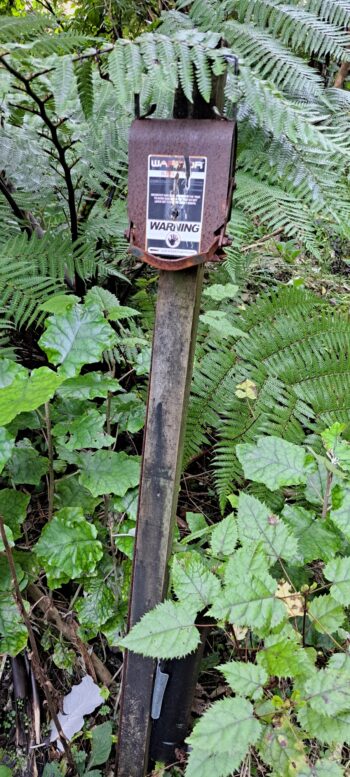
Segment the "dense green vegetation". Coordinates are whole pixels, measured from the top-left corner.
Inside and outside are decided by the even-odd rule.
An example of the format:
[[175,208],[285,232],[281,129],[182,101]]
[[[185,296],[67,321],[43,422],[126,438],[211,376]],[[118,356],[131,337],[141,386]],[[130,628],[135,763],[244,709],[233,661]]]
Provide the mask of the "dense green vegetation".
[[[0,1],[0,315],[0,650],[1,654],[0,777],[111,774],[113,736],[117,734],[123,646],[156,658],[186,655],[198,645],[197,613],[207,612],[216,622],[206,650],[194,714],[198,719],[188,740],[193,749],[165,772],[159,764],[153,775],[202,776],[338,777],[348,774],[350,550],[349,514],[350,366],[349,302],[350,124],[350,4],[344,0],[233,0],[78,2]],[[237,185],[229,231],[233,241],[224,263],[206,270],[184,456],[169,598],[125,636],[144,416],[157,285],[155,272],[129,259],[126,240],[127,133],[134,114],[171,117],[177,88],[191,101],[197,91],[209,102],[213,75],[226,75],[224,117],[238,116],[239,126]],[[62,756],[53,748],[31,748],[46,737],[60,699],[88,673],[103,690],[101,698],[72,733],[75,737]],[[232,53],[240,58],[239,74],[234,73]],[[22,676],[28,677],[25,693],[19,691]]]

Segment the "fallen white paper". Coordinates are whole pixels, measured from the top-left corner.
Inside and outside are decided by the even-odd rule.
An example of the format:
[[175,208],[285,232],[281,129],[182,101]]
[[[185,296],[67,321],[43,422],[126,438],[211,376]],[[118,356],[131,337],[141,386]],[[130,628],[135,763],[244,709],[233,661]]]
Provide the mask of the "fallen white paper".
[[[64,697],[63,704],[63,712],[58,713],[58,719],[61,725],[63,732],[69,741],[74,734],[81,730],[84,724],[84,715],[91,713],[104,702],[98,686],[89,675],[86,675],[79,684],[73,686],[70,692]],[[58,738],[58,733],[56,726],[52,720],[50,740],[52,742]],[[57,746],[60,751],[64,750],[59,739],[58,739]]]

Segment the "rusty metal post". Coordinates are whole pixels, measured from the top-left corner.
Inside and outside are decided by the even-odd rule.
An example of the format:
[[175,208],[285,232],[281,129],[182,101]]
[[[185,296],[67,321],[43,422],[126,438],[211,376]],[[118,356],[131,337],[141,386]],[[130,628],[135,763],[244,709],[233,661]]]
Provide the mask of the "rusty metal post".
[[[184,432],[189,395],[203,275],[203,264],[171,272],[161,270],[160,274],[153,342],[147,413],[144,440],[133,567],[132,587],[129,610],[129,629],[138,622],[144,614],[164,599],[167,593],[168,581],[167,567],[171,548],[180,481]],[[144,777],[147,771],[151,726],[151,706],[156,662],[126,650],[123,674],[116,777]],[[212,107],[199,97],[189,111],[189,104],[180,96],[174,115],[187,120],[213,117]],[[134,208],[135,218],[130,217],[142,234],[142,223],[139,208]],[[224,191],[222,214],[227,210],[226,195]],[[224,237],[224,218],[217,223]],[[212,100],[219,105],[217,92]],[[131,252],[138,257],[139,248]],[[145,124],[153,124],[153,120],[145,120]],[[218,143],[218,157],[222,153]],[[161,147],[158,153],[165,154]]]

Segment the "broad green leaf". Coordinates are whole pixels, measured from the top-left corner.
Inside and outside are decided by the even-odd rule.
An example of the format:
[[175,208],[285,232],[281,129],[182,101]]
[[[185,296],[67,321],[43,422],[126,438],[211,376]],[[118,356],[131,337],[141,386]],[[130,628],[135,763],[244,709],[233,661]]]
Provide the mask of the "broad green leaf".
[[118,496],[124,496],[128,490],[138,485],[140,474],[140,465],[138,457],[128,455],[124,452],[118,452],[102,450],[93,453],[81,454],[81,470],[80,481],[91,493],[95,497],[106,494],[114,494]]
[[238,694],[256,699],[262,698],[263,693],[263,687],[267,682],[269,677],[264,668],[250,662],[236,661],[232,661],[225,664],[219,665],[217,669],[222,672],[233,691]]
[[[190,736],[186,740],[193,748],[193,754],[201,750],[207,753],[229,753],[231,758],[230,774],[239,767],[249,747],[257,742],[261,731],[261,726],[254,716],[254,709],[250,701],[239,697],[234,698],[226,698],[212,705],[204,714],[194,728]],[[191,753],[189,764],[191,763]]]
[[325,595],[317,596],[311,601],[308,607],[308,614],[316,630],[322,633],[326,632],[331,634],[337,631],[343,624],[345,617],[345,613],[343,608],[339,603],[335,601],[331,595],[327,594]]
[[135,540],[136,527],[135,520],[124,519],[121,524],[118,528],[118,532],[115,534],[115,547],[123,553],[132,560],[133,556]]
[[204,515],[200,513],[186,512],[186,521],[188,525],[189,529],[191,533],[207,528],[207,523]]
[[120,305],[117,297],[107,290],[98,286],[91,288],[88,292],[85,299],[86,304],[98,305],[100,309],[104,312],[109,320],[116,321],[140,315],[138,311],[130,307]]
[[111,497],[111,509],[117,513],[126,514],[134,523],[137,518],[138,496],[138,489],[136,488],[128,491],[124,496],[117,496]]
[[97,528],[85,519],[81,508],[75,507],[68,507],[60,510],[44,528],[38,541],[34,547],[35,552],[46,573],[49,587],[54,588],[83,575],[93,574],[97,563],[103,555],[102,543],[97,538]]
[[282,635],[271,635],[265,642],[264,648],[258,653],[257,660],[258,665],[264,668],[268,675],[287,678],[292,677],[308,677],[313,669],[316,658],[316,651],[312,648],[303,648],[298,642],[292,633],[290,636],[282,632]]
[[285,722],[283,719],[276,725],[269,725],[265,730],[262,738],[258,745],[258,749],[262,759],[267,764],[272,768],[272,777],[299,777],[306,765],[306,754],[300,731],[288,718]]
[[302,484],[306,482],[307,469],[305,461],[306,453],[303,448],[278,437],[259,437],[256,444],[244,443],[236,446],[236,453],[241,464],[246,478],[265,485],[272,491],[276,490],[284,486]]
[[[7,541],[10,547],[14,547],[14,539],[12,531],[8,525],[4,524],[4,530]],[[4,544],[1,537],[0,538],[0,553],[4,552],[5,548]]]
[[42,777],[62,777],[62,774],[60,769],[59,768],[58,764],[53,761],[54,762],[48,763],[46,764],[43,772]]
[[[6,555],[2,554],[0,557],[0,592],[4,592],[8,594],[13,587],[13,583],[11,574]],[[20,565],[15,560],[15,567],[17,579],[21,590],[26,586],[27,582],[24,572]]]
[[282,516],[284,521],[293,532],[294,536],[297,538],[299,551],[306,563],[311,561],[320,559],[324,561],[330,560],[340,548],[340,541],[329,522],[315,517],[313,513],[300,506],[292,505],[285,505]]
[[212,299],[216,301],[221,301],[225,299],[231,299],[235,297],[239,289],[237,285],[230,283],[224,284],[213,284],[205,288],[203,292],[203,295]]
[[233,584],[237,585],[237,580],[241,579],[245,576],[255,576],[263,579],[268,570],[268,560],[261,543],[253,543],[237,549],[225,565],[224,578],[226,586]]
[[74,305],[63,314],[50,316],[45,323],[46,329],[39,341],[39,345],[43,349],[51,363],[55,365],[62,365],[60,373],[66,377],[74,377],[84,364],[98,362],[101,358],[103,351],[109,349],[115,344],[116,338],[114,331],[104,318],[99,308],[94,306]]
[[190,753],[185,773],[185,777],[228,777],[232,775],[233,759],[239,763],[243,760],[244,754],[241,758],[241,752],[238,746],[236,750],[229,753],[217,751],[213,752],[199,749],[193,749]]
[[59,422],[53,427],[52,432],[53,436],[62,438],[61,443],[70,451],[86,448],[98,449],[112,445],[115,441],[114,437],[104,432],[105,418],[96,408],[89,408],[84,414],[71,421],[65,421]]
[[200,641],[200,635],[194,624],[196,610],[190,607],[186,603],[167,600],[143,616],[141,620],[134,626],[126,637],[119,644],[136,653],[155,658],[180,658],[194,651]]
[[232,513],[215,525],[212,531],[210,543],[213,555],[219,557],[223,555],[228,556],[233,553],[238,540],[237,523],[233,513]]
[[91,493],[78,482],[78,475],[64,477],[60,480],[56,480],[55,484],[54,505],[55,508],[59,509],[63,507],[72,507],[76,506],[81,508],[85,515],[93,514],[94,510],[101,500],[101,498],[95,498],[91,496]]
[[92,728],[91,755],[88,764],[89,771],[93,766],[97,766],[106,763],[109,757],[112,745],[112,724],[109,720]]
[[58,393],[60,397],[71,399],[87,399],[91,400],[100,397],[106,398],[109,393],[113,393],[119,391],[123,391],[118,381],[110,376],[101,372],[90,372],[83,375],[77,375],[76,377],[67,379],[63,385],[59,388]]
[[350,711],[350,687],[349,678],[346,672],[339,671],[328,667],[313,674],[304,684],[304,697],[308,704],[320,714],[329,716],[333,716],[344,711]]
[[285,620],[287,614],[283,602],[276,597],[277,582],[267,573],[262,579],[252,576],[227,586],[209,610],[209,614],[219,619],[227,620],[233,624],[252,628],[256,631],[270,629]]
[[84,587],[84,596],[78,598],[75,604],[75,609],[77,613],[80,625],[87,634],[86,638],[91,639],[97,635],[100,626],[107,622],[113,615],[116,609],[116,602],[115,597],[103,580],[104,579],[91,579],[88,584]]
[[24,484],[39,485],[41,479],[47,472],[49,463],[47,458],[40,455],[36,449],[31,444],[29,440],[25,439],[20,441],[14,449],[10,460],[7,465],[7,471],[11,479],[14,484]]
[[343,605],[350,605],[350,557],[345,557],[343,558],[336,558],[327,564],[323,571],[325,577],[333,583],[330,590],[331,594],[336,601]]
[[319,759],[316,764],[311,767],[304,766],[298,773],[296,777],[344,777],[344,772],[342,768],[334,761],[325,758],[323,759]]
[[11,594],[5,591],[0,593],[0,653],[8,653],[12,656],[16,656],[20,652],[26,647],[28,636],[27,630],[19,614],[18,608]]
[[344,535],[349,542],[350,540],[350,523],[349,519],[350,511],[350,488],[339,486],[341,485],[335,485],[331,495],[332,507],[330,513],[330,519]]
[[309,704],[302,704],[297,714],[298,721],[308,736],[312,738],[317,738],[321,743],[330,744],[344,742],[349,738],[350,712],[346,711],[339,712],[335,715],[330,716],[323,714],[310,706]]
[[298,560],[299,554],[298,544],[289,527],[284,524],[282,519],[275,515],[261,502],[253,496],[242,492],[239,497],[238,512],[238,526],[239,538],[243,546],[245,543],[260,542],[271,564],[281,557],[292,562]]
[[226,312],[217,310],[211,310],[199,316],[201,322],[213,329],[223,338],[247,337],[246,332],[232,325],[229,320]]
[[21,535],[21,530],[20,528],[26,517],[26,511],[30,500],[30,496],[14,489],[8,488],[0,489],[0,513],[3,518],[5,523],[9,526],[12,531],[14,539],[18,539]]
[[15,365],[15,371],[13,368],[14,363],[4,359],[0,361],[0,426],[6,425],[12,421],[18,414],[31,411],[36,409],[49,400],[64,380],[64,376],[57,374],[47,367],[41,367],[29,373],[26,369],[19,365]]
[[188,603],[190,607],[199,611],[205,608],[214,601],[219,592],[221,587],[218,578],[209,570],[205,566],[197,554],[193,553],[187,553],[180,559],[175,556],[172,567],[172,583],[174,591],[178,599]]
[[15,437],[4,427],[0,427],[0,473],[2,473],[4,467],[11,457],[14,448],[15,442]]
[[118,431],[127,431],[133,434],[138,432],[143,428],[145,421],[145,414],[146,410],[144,402],[133,392],[127,394],[123,394],[112,398],[111,405],[111,419],[112,423],[118,423]]
[[58,294],[49,297],[46,301],[39,306],[39,309],[52,314],[62,314],[66,312],[66,310],[70,308],[77,303],[79,303],[79,297],[73,294]]
[[332,426],[322,431],[321,435],[324,445],[326,449],[331,451],[336,454],[336,449],[338,444],[341,440],[341,435],[345,430],[347,425],[343,423],[335,422]]
[[11,769],[10,768],[6,766],[0,765],[0,777],[12,777],[13,773]]

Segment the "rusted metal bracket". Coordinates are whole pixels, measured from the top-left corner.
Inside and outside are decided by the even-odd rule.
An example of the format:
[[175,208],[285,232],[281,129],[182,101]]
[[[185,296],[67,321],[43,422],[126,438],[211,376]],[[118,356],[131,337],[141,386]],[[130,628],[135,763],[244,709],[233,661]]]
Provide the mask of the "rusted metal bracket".
[[230,212],[234,187],[234,171],[236,147],[236,122],[219,119],[140,120],[133,121],[130,133],[129,152],[128,210],[130,225],[126,235],[131,245],[129,252],[136,258],[159,270],[181,270],[210,261],[220,261],[224,256],[224,247],[231,243],[226,233],[226,227]]

